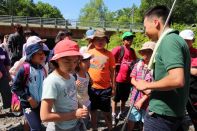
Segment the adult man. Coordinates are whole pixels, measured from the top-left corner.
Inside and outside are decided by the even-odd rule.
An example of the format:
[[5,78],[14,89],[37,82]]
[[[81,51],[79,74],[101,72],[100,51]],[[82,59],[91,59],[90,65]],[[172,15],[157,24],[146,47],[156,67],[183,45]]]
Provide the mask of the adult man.
[[190,85],[189,100],[187,104],[187,111],[193,123],[195,130],[197,130],[197,110],[196,112],[197,108],[197,93],[196,95],[197,89],[197,49],[193,48],[192,45],[194,43],[195,39],[195,35],[193,31],[188,29],[186,30],[181,31],[179,35],[185,40],[189,48],[190,52],[191,60],[190,77]]
[[112,102],[112,124],[115,125],[116,110],[117,102],[121,101],[121,105],[119,114],[117,115],[117,119],[124,117],[125,108],[125,104],[128,99],[131,87],[129,68],[131,62],[136,60],[136,55],[134,49],[130,49],[132,48],[130,47],[133,41],[134,35],[132,32],[125,32],[122,36],[123,45],[121,46],[116,47],[112,50],[112,54],[114,55],[116,63],[116,85],[116,92],[114,98]]
[[183,117],[185,113],[185,108],[188,98],[189,86],[190,64],[190,56],[188,47],[185,41],[179,36],[177,31],[170,29],[170,25],[171,21],[168,22],[166,27],[163,32],[164,25],[168,15],[169,11],[167,7],[163,6],[156,6],[146,12],[144,19],[145,34],[153,41],[158,41],[157,46],[159,46],[156,51],[155,55],[153,55],[154,59],[153,67],[154,71],[155,82],[149,83],[142,80],[138,80],[136,87],[139,90],[146,91],[150,89],[152,92],[150,96],[149,111],[145,117],[144,127],[144,131],[176,131],[180,124]]
[[22,53],[23,45],[25,42],[25,38],[23,34],[23,27],[19,24],[14,24],[15,33],[11,34],[8,39],[8,47],[11,52],[11,56],[10,57],[11,61],[11,65],[14,65],[15,62],[19,60],[22,56]]

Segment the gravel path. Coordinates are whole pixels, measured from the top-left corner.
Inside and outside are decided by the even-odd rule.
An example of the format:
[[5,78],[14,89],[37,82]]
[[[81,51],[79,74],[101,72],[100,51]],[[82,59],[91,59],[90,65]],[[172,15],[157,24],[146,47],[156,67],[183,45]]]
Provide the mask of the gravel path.
[[[13,115],[13,114],[9,112],[9,109],[5,110],[1,110],[0,115],[0,131],[23,131],[23,126],[24,120],[23,116],[17,117]],[[106,129],[107,127],[105,126],[105,122],[104,120],[101,112],[99,112],[98,131],[102,131]],[[185,121],[183,123],[185,130],[186,131],[194,131],[194,129],[189,118],[190,117],[186,117]],[[118,122],[118,124],[114,127],[114,131],[120,131],[123,124],[123,120],[122,120]],[[88,124],[89,125],[88,127],[88,131],[91,131],[91,126],[92,125]],[[43,126],[43,131],[45,130],[45,129],[46,124],[44,124],[45,126]],[[128,108],[128,101],[127,103],[127,110]]]

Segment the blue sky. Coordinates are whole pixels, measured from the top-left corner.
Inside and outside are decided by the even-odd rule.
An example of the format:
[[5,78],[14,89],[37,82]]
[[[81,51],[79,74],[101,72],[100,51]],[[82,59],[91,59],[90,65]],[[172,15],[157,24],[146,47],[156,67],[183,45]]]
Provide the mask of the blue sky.
[[[52,4],[50,5],[55,6],[60,10],[64,17],[64,18],[68,19],[72,19],[76,20],[78,17],[80,13],[81,7],[82,9],[85,5],[85,4],[89,2],[89,0],[34,0],[35,4],[36,3],[39,1],[43,1],[41,2]],[[104,0],[105,5],[107,6],[110,11],[115,11],[122,8],[130,7],[134,4],[138,6],[140,5],[141,0]]]

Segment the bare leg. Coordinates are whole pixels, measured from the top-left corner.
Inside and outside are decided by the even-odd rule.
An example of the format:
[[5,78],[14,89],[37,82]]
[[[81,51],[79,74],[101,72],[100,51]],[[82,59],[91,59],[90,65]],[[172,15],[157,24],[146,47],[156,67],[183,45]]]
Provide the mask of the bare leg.
[[116,110],[117,104],[113,99],[112,101],[112,113],[116,113]]
[[106,121],[107,126],[110,131],[112,130],[112,126],[111,113],[109,112],[103,112],[105,121]]
[[126,130],[131,131],[134,129],[135,123],[134,122],[129,120],[128,123],[128,129]]
[[121,110],[119,111],[124,112],[125,111],[125,107],[126,101],[121,101]]
[[97,128],[97,110],[92,111],[90,112],[91,116],[91,122],[93,130],[96,130]]

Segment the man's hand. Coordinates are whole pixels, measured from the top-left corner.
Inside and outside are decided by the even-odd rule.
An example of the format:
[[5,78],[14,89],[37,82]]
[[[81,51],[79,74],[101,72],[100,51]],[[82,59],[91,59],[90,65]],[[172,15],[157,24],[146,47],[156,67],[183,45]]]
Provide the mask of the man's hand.
[[147,89],[146,85],[149,83],[144,80],[138,80],[136,83],[136,88],[141,91],[143,91]]

